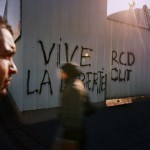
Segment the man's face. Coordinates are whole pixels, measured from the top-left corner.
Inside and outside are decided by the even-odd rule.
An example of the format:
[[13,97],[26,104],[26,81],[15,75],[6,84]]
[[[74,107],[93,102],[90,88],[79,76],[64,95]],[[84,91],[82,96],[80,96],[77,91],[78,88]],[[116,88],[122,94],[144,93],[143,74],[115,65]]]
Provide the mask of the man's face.
[[7,90],[6,90],[9,85],[10,85],[10,81],[12,80],[12,74],[16,74],[17,73],[17,69],[13,61],[13,56],[16,52],[16,47],[11,34],[8,30],[4,28],[0,28],[0,94],[4,95],[5,93],[6,95]]

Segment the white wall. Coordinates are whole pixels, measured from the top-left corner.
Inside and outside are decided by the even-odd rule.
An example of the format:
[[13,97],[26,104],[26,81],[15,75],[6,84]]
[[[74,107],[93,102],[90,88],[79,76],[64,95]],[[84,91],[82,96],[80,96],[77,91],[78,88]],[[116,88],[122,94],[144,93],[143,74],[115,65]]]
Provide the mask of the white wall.
[[[135,27],[110,20],[108,20],[107,23],[106,47],[107,51],[108,62],[106,62],[107,68],[108,79],[107,92],[107,97],[114,97],[112,98],[119,97],[138,96],[141,95],[149,95],[150,93],[149,91],[150,87],[150,70],[149,66],[150,48],[150,33],[148,30],[140,28]],[[111,76],[113,79],[117,78],[117,80],[116,81],[111,79]],[[117,59],[118,63],[115,61]],[[129,59],[129,64],[128,62]]]
[[[15,78],[10,89],[17,104],[20,110],[34,110],[44,108],[49,108],[59,106],[60,81],[58,75],[58,65],[69,60],[73,56],[72,61],[79,64],[84,74],[81,78],[82,80],[85,76],[84,82],[89,92],[93,102],[105,101],[105,74],[107,74],[107,98],[113,97],[122,97],[149,94],[150,70],[148,66],[149,61],[150,35],[150,31],[117,22],[111,20],[107,20],[107,1],[105,0],[30,0],[22,1],[22,33],[21,38],[17,43],[17,53],[15,57],[15,60],[19,70],[19,74],[13,78]],[[90,58],[83,59],[82,49],[84,53],[88,52]],[[126,71],[126,76],[124,80],[120,80]],[[42,45],[46,56],[46,59],[43,54]],[[73,54],[74,50],[76,50],[74,56]],[[119,76],[119,68],[120,70],[120,79]],[[80,59],[83,62],[80,64]]]
[[[59,106],[59,98],[60,80],[57,75],[58,69],[59,64],[70,60],[74,50],[77,48],[75,53],[73,56],[72,62],[78,63],[80,66],[80,60],[82,59],[81,68],[84,73],[84,76],[80,76],[82,80],[85,76],[84,82],[89,90],[93,101],[95,102],[104,100],[104,91],[101,90],[101,83],[105,79],[101,77],[105,75],[104,65],[105,53],[104,49],[106,14],[106,0],[74,0],[27,0],[22,2],[22,35],[20,41],[17,43],[19,52],[16,57],[16,61],[18,65],[19,72],[14,82],[16,83],[15,90],[13,88],[13,83],[11,88],[13,95],[18,104],[20,110],[33,110],[37,109],[54,107]],[[90,58],[86,58],[86,61],[82,57],[82,50],[89,53]],[[44,56],[42,50],[42,44],[43,44],[46,57],[48,61],[46,65],[45,63]],[[48,59],[51,49],[52,51],[49,61]],[[67,58],[66,55],[66,50],[68,50]],[[88,78],[87,74],[89,74],[89,80]],[[60,55],[58,54],[60,50]],[[102,72],[100,77],[100,72]],[[83,65],[88,65],[86,66],[82,66]],[[103,86],[104,89],[104,83]]]

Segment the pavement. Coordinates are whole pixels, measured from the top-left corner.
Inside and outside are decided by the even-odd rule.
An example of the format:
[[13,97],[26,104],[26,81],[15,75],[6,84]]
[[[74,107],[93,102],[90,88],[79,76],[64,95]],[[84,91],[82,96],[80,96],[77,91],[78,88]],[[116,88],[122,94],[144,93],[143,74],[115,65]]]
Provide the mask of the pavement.
[[149,98],[145,99],[136,99],[134,103],[126,105],[110,107],[108,108],[105,107],[100,109],[94,114],[88,118],[87,118],[85,126],[86,126],[86,150],[139,150],[150,150],[150,118],[149,120],[150,114],[150,100]]
[[[133,103],[111,107],[107,107],[103,105],[98,106],[95,112],[89,116],[86,116],[84,122],[85,136],[85,150],[150,150],[150,97],[141,97],[139,98],[135,98]],[[4,120],[7,128],[10,132],[13,137],[20,143],[25,146],[29,149],[34,150],[32,149],[40,150],[45,149],[43,150],[48,150],[52,149],[53,143],[54,145],[56,135],[60,124],[56,117],[58,110],[49,111],[52,115],[50,119],[47,118],[49,114],[46,117],[47,121],[43,119],[41,122],[39,122],[40,118],[38,117],[36,118],[37,113],[29,112],[25,118],[26,122],[29,119],[30,124],[25,124],[20,127],[20,123],[19,116],[16,112],[15,105],[13,105],[13,98],[10,96],[6,96],[4,100],[0,103],[0,113]],[[44,117],[45,111],[40,110],[38,115]],[[30,115],[29,114],[33,115],[30,117],[26,117]]]
[[[150,150],[150,98],[142,98],[140,99],[136,99],[134,103],[119,106],[109,107],[105,107],[105,106],[98,108],[96,112],[95,112],[91,115],[85,118],[85,150]],[[34,138],[40,143],[46,147],[47,147],[51,148],[53,144],[57,130],[59,126],[59,121],[56,119],[52,119],[50,120],[41,122],[30,125],[25,126],[25,130]]]

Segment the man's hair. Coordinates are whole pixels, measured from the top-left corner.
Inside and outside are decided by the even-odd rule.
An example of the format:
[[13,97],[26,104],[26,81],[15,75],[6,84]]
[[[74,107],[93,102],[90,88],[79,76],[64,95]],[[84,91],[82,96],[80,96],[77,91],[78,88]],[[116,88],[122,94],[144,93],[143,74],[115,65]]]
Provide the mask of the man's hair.
[[7,29],[9,32],[10,30],[10,32],[12,35],[13,37],[13,31],[11,27],[8,23],[7,20],[5,20],[1,15],[0,18],[0,29],[3,28]]

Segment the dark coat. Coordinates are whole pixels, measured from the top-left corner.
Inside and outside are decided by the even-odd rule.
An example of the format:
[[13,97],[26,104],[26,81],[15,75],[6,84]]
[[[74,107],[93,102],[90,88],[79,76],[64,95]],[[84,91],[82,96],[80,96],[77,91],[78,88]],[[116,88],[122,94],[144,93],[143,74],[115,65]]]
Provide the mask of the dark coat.
[[23,127],[20,121],[20,119],[15,110],[11,101],[9,100],[11,99],[9,95],[5,95],[7,96],[0,97],[0,149],[3,150],[35,150],[33,149],[40,150],[49,150],[45,146],[39,143],[36,139],[32,137],[32,135],[25,130],[25,127]]
[[61,122],[64,127],[68,129],[69,128],[82,129],[83,125],[83,121],[85,110],[86,102],[88,98],[88,95],[85,88],[84,87],[83,82],[78,79],[74,78],[70,78],[65,81],[65,85],[63,91],[61,95],[61,103],[60,118]]

